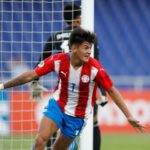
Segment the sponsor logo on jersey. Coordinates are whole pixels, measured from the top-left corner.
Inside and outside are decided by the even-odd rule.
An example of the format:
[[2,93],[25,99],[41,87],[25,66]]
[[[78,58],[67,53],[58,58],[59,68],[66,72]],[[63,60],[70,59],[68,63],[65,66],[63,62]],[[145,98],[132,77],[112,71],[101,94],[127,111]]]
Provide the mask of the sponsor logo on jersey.
[[38,67],[43,67],[44,65],[44,61],[41,61],[38,65]]
[[89,81],[89,76],[87,75],[83,75],[81,78],[82,82],[84,83],[88,83]]

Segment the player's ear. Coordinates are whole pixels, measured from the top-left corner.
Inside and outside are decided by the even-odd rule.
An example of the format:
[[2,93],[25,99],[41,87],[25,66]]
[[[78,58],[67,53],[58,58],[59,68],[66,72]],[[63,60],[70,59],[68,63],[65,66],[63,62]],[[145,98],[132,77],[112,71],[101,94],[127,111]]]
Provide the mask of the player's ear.
[[71,50],[73,51],[71,52],[76,52],[77,50],[77,46],[76,45],[72,45]]

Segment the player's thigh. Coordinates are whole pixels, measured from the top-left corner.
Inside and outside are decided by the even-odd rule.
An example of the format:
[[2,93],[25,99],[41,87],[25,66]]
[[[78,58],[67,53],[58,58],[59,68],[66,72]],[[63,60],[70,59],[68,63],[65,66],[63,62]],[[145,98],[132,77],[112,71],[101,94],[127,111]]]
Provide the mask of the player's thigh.
[[37,135],[37,138],[39,136],[46,140],[48,140],[58,129],[58,128],[55,122],[49,118],[45,116],[43,116],[43,117],[40,124]]
[[54,144],[53,149],[54,150],[67,150],[69,146],[74,140],[74,138],[68,138],[61,133],[60,134],[58,138],[57,138]]

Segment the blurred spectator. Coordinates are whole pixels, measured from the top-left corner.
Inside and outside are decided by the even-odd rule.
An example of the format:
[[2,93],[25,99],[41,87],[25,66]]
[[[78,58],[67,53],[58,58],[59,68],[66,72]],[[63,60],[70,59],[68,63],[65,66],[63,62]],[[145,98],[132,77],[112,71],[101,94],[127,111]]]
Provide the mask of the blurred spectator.
[[[29,70],[30,68],[25,62],[22,57],[18,57],[18,55],[14,60],[10,61],[9,64],[11,76],[11,78],[17,77],[19,75],[23,72],[25,72]],[[28,89],[29,88],[28,85],[24,85],[23,87],[25,87],[22,89]],[[16,90],[17,88],[17,90],[21,88],[19,87],[15,87]]]
[[13,78],[21,74],[21,73],[26,71],[30,69],[25,63],[23,59],[21,58],[16,58],[15,60],[11,61],[10,65],[11,71],[11,77]]

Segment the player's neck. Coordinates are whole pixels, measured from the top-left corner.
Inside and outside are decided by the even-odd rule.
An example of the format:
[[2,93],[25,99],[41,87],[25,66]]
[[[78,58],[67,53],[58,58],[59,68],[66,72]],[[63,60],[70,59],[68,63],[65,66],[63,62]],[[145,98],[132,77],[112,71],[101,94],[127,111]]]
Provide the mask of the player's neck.
[[78,69],[79,68],[83,65],[83,61],[82,61],[77,57],[73,54],[71,54],[70,62],[74,69]]

